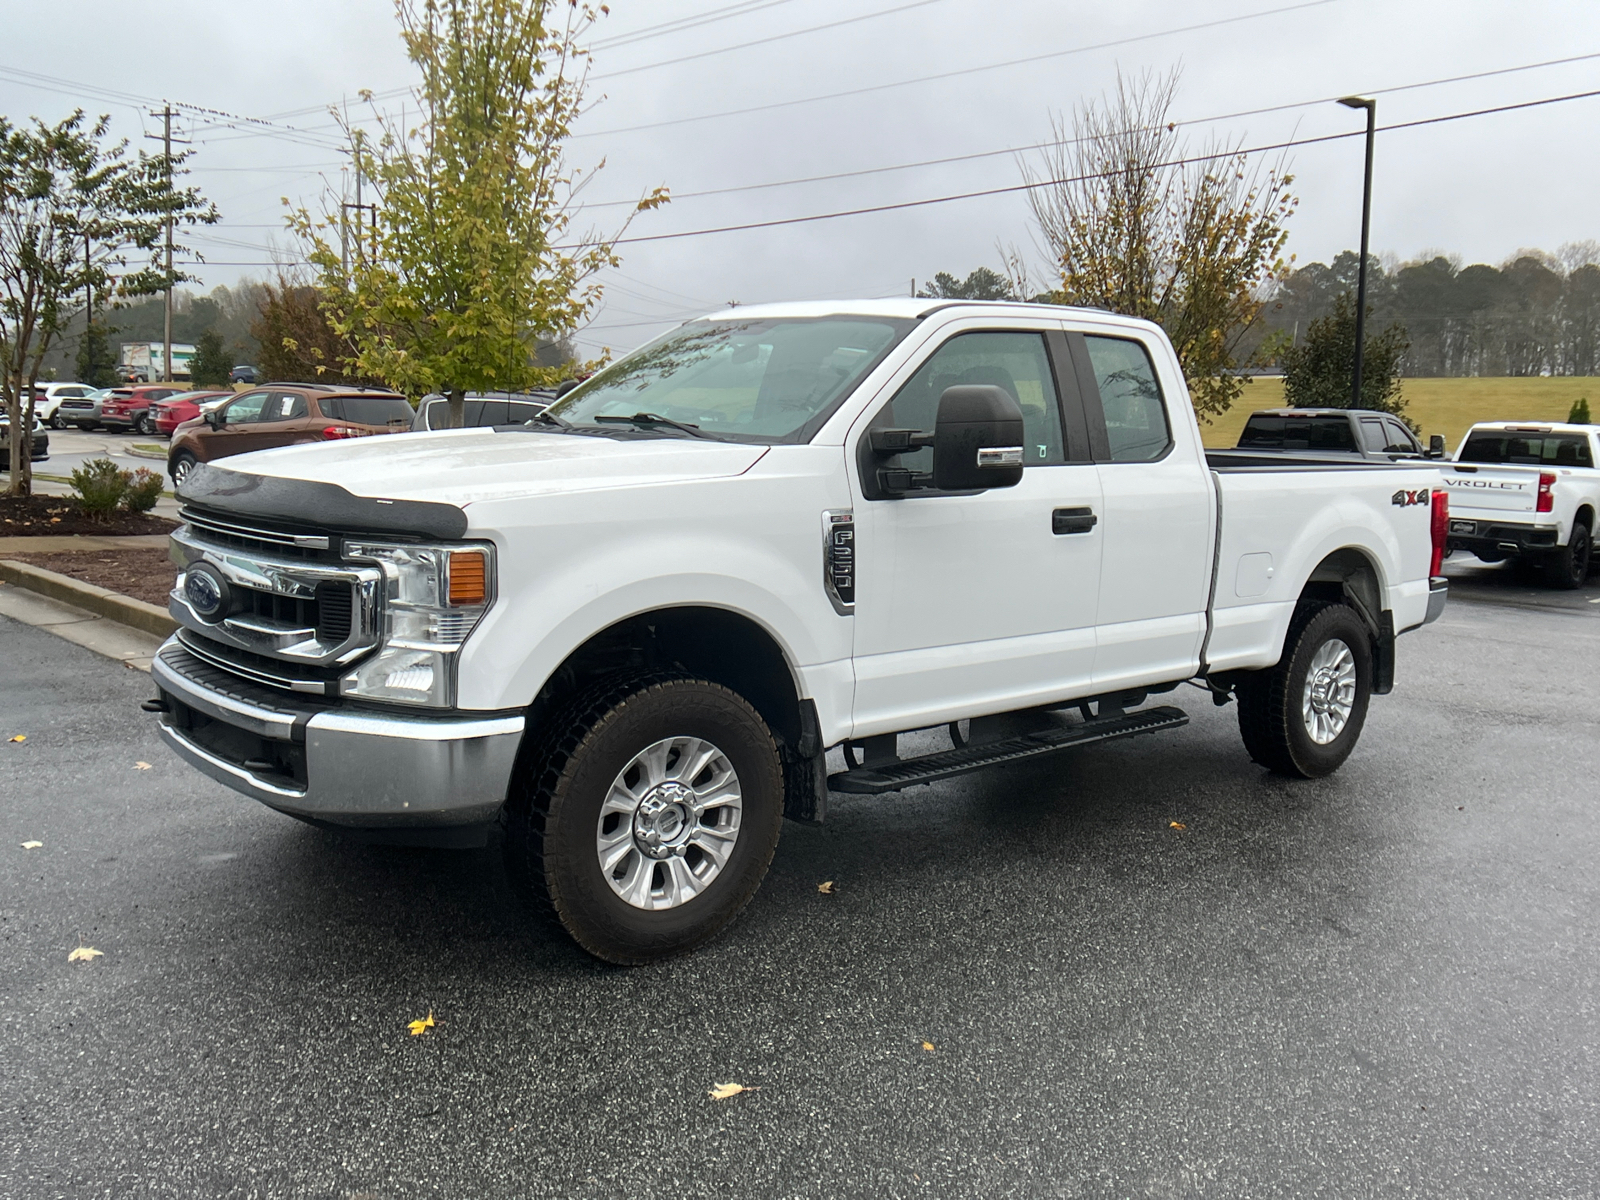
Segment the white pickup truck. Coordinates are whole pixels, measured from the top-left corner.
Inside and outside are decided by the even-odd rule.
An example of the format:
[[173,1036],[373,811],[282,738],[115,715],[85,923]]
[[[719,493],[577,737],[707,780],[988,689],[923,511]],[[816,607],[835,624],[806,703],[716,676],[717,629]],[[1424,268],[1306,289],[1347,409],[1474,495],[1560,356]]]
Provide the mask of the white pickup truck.
[[[180,571],[169,607],[182,626],[153,663],[162,734],[177,754],[221,782],[299,819],[395,840],[474,845],[499,821],[510,871],[595,956],[631,964],[691,948],[720,930],[753,895],[773,854],[783,818],[822,820],[830,792],[875,794],[1185,723],[1183,711],[1144,702],[1192,681],[1219,705],[1237,698],[1242,739],[1253,760],[1287,776],[1316,777],[1337,769],[1358,740],[1371,695],[1392,689],[1396,637],[1442,611],[1445,504],[1436,463],[1341,464],[1204,449],[1176,357],[1158,326],[1105,313],[1036,305],[902,300],[759,307],[694,320],[600,372],[527,425],[413,434],[260,452],[197,468],[179,488],[186,519],[171,541]],[[949,749],[902,758],[899,734],[948,728]]]
[[1511,559],[1541,570],[1546,584],[1571,590],[1584,584],[1592,564],[1592,536],[1600,503],[1600,444],[1595,426],[1496,422],[1472,425],[1444,473],[1450,508],[1448,548],[1472,552],[1487,563]]

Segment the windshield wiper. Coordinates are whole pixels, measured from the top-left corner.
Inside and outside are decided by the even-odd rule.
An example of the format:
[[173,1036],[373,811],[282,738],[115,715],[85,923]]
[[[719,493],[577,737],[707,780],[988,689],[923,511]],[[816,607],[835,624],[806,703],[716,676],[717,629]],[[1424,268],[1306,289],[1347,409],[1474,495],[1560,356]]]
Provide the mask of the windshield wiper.
[[541,421],[555,426],[565,431],[573,431],[574,425],[545,408],[540,410],[527,424]]
[[688,434],[693,437],[719,441],[724,440],[720,436],[701,430],[698,426],[680,422],[654,413],[640,412],[630,416],[608,415],[598,415],[590,419],[598,423],[629,424],[639,428],[648,429],[659,427],[672,428]]

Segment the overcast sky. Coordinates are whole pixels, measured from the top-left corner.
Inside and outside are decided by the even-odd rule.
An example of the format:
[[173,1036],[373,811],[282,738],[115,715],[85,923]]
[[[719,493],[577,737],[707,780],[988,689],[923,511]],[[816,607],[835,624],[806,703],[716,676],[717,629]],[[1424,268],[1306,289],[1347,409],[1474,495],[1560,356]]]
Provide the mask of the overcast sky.
[[[665,183],[679,199],[634,221],[631,236],[661,235],[1012,186],[1022,178],[1013,154],[762,189],[758,185],[1026,146],[1049,137],[1050,116],[1114,85],[1116,74],[1183,67],[1176,113],[1195,147],[1214,136],[1258,145],[1358,128],[1363,116],[1330,102],[1342,93],[1380,93],[1380,126],[1600,88],[1600,58],[1387,93],[1410,85],[1600,52],[1600,4],[1577,0],[1124,0],[1117,4],[1032,0],[617,0],[595,30],[593,105],[568,148],[573,165],[607,164],[585,193],[591,223],[609,230],[628,210],[603,206]],[[266,130],[187,113],[177,125],[194,142],[193,179],[222,211],[223,223],[191,239],[209,261],[195,270],[204,288],[268,273],[272,247],[293,254],[282,228],[280,196],[308,202],[342,175],[326,107],[363,89],[389,94],[412,83],[387,0],[166,0],[0,0],[0,115],[57,119],[77,106],[112,115],[114,130],[135,139],[160,127],[145,111],[165,100],[276,122]],[[1048,274],[1034,248],[1026,199],[1016,193],[867,215],[621,246],[622,268],[608,275],[605,309],[579,339],[584,349],[632,347],[683,319],[728,302],[903,294],[935,273],[1000,265],[997,243],[1017,244]],[[1406,259],[1434,249],[1496,264],[1519,248],[1600,237],[1599,97],[1379,134],[1374,187],[1373,250]],[[1353,139],[1304,146],[1291,153],[1301,205],[1291,224],[1290,249],[1303,264],[1357,244],[1362,144]],[[690,29],[649,32],[669,21],[720,14]],[[1223,114],[1289,105],[1285,110],[1204,123]],[[956,70],[955,78],[883,87]],[[699,198],[689,192],[747,188]]]

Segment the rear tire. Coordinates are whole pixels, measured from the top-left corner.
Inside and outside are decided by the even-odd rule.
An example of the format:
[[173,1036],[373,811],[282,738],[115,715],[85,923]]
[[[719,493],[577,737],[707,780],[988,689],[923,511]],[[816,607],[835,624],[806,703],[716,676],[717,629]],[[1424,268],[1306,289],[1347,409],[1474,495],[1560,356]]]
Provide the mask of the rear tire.
[[750,900],[767,871],[781,830],[784,781],[774,738],[759,714],[743,697],[709,680],[637,676],[610,680],[587,691],[546,725],[548,732],[524,759],[507,809],[505,851],[509,875],[536,904],[551,911],[580,946],[604,961],[628,966],[691,951],[720,932]]
[[1253,674],[1236,688],[1241,735],[1252,760],[1278,774],[1300,778],[1324,777],[1338,769],[1356,746],[1363,726],[1372,687],[1373,661],[1370,631],[1351,607],[1341,603],[1315,602],[1302,605],[1295,614],[1279,665]]
[[1558,549],[1545,560],[1544,569],[1545,582],[1553,589],[1570,590],[1581,587],[1587,581],[1592,555],[1592,542],[1589,528],[1581,523],[1575,523],[1566,546]]

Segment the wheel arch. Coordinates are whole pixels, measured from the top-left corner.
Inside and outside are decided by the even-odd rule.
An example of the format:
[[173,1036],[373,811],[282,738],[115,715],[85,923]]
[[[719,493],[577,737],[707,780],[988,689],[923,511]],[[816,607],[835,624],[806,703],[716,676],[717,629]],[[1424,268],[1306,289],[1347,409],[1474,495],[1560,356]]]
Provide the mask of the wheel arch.
[[1595,510],[1591,504],[1585,503],[1579,507],[1574,516],[1574,524],[1582,524],[1592,532],[1595,527]]
[[1346,545],[1326,555],[1312,571],[1299,596],[1299,601],[1315,600],[1349,605],[1360,617],[1372,636],[1374,674],[1373,693],[1386,694],[1393,688],[1395,633],[1393,615],[1385,603],[1386,592],[1381,567],[1364,548]]
[[706,605],[672,605],[635,614],[616,620],[575,647],[547,677],[528,709],[530,734],[543,727],[545,720],[577,693],[609,674],[676,671],[724,685],[749,700],[784,745],[811,754],[818,730],[813,706],[802,700],[799,677],[778,639],[764,625],[742,612]]

